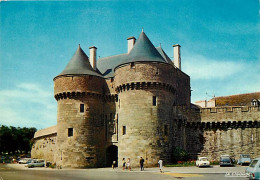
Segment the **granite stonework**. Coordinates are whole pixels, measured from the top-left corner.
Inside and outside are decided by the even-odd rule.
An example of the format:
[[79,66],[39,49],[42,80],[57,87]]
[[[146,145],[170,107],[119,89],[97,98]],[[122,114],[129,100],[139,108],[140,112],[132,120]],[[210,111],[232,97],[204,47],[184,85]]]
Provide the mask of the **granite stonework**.
[[[172,163],[174,148],[179,147],[187,151],[194,159],[198,156],[207,156],[211,160],[218,160],[220,155],[227,154],[237,157],[240,153],[249,154],[253,157],[260,156],[260,111],[259,106],[232,106],[208,108],[201,108],[190,103],[191,90],[190,85],[190,77],[175,66],[161,48],[156,49],[142,31],[135,45],[130,49],[128,54],[123,54],[98,60],[106,65],[103,70],[99,62],[96,69],[91,67],[87,56],[80,47],[62,73],[54,78],[54,96],[57,101],[58,108],[57,115],[57,126],[36,132],[32,149],[32,157],[45,159],[62,167],[73,167],[78,168],[111,166],[114,160],[120,167],[123,158],[130,158],[132,167],[139,166],[139,160],[141,156],[145,159],[145,166],[156,166],[160,158],[166,163]],[[79,68],[80,73],[76,73]],[[135,49],[137,46],[140,50]]]

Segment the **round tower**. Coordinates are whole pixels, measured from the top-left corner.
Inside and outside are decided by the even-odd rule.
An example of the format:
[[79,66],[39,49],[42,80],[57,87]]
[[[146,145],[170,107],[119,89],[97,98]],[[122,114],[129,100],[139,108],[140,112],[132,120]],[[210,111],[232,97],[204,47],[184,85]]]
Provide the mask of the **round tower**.
[[130,158],[132,166],[139,166],[139,161],[140,157],[144,157],[146,166],[156,166],[160,158],[166,162],[170,162],[171,158],[173,142],[171,131],[173,123],[172,116],[172,112],[176,99],[175,88],[176,90],[176,70],[174,66],[166,61],[155,48],[147,37],[144,32],[142,32],[133,48],[130,52],[125,62],[115,68],[115,85],[118,95],[118,112],[119,116],[118,123],[118,127],[119,131],[118,136],[118,156],[119,160]]
[[104,123],[102,118],[103,108],[102,98],[104,82],[103,77],[91,67],[88,57],[79,46],[74,55],[62,73],[54,78],[54,90],[55,98],[57,101],[58,106],[57,119],[57,147],[55,157],[57,166],[68,167],[101,167],[105,164],[103,160],[105,155],[104,148]]

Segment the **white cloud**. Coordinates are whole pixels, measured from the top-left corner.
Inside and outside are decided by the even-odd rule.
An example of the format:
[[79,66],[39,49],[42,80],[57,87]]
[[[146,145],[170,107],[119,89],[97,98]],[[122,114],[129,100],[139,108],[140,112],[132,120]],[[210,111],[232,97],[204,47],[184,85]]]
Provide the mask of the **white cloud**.
[[44,128],[56,124],[56,103],[53,97],[53,93],[51,88],[46,87],[42,87],[42,86],[38,84],[26,83],[22,83],[11,89],[0,90],[0,120],[1,118],[0,124],[7,125],[24,127],[23,126],[29,127]]
[[238,63],[239,62],[221,60],[207,59],[206,57],[199,55],[192,55],[185,58],[186,60],[183,64],[183,69],[187,74],[191,76],[192,79],[196,80],[201,79],[206,79],[204,80],[211,79],[223,79],[242,71],[243,69],[244,64]]
[[185,57],[185,62],[183,62],[183,71],[189,75],[191,79],[192,98],[192,102],[200,100],[210,99],[214,96],[221,96],[238,94],[256,92],[260,92],[260,85],[259,87],[260,79],[260,75],[259,73],[260,65],[259,61],[249,61],[235,60],[223,60],[209,59],[203,56],[199,55],[189,55]]

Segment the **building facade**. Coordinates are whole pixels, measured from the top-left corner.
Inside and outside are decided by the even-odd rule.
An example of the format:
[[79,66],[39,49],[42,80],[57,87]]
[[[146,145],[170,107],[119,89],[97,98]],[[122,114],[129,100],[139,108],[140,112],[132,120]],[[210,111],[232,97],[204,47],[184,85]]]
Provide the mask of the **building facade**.
[[[90,47],[90,57],[79,47],[63,71],[54,78],[54,96],[58,103],[57,125],[37,132],[34,137],[35,142],[32,148],[32,157],[45,159],[63,167],[101,167],[110,166],[114,160],[120,163],[123,158],[130,158],[132,166],[139,166],[139,157],[144,157],[146,166],[156,166],[159,159],[163,159],[167,164],[172,161],[174,148],[178,147],[182,148],[191,154],[193,159],[200,155],[205,155],[214,160],[222,153],[249,153],[260,156],[259,122],[260,116],[259,106],[249,107],[247,111],[232,108],[227,112],[227,108],[201,108],[190,103],[190,77],[181,70],[180,44],[174,45],[174,62],[170,59],[161,47],[155,47],[143,31],[137,40],[133,37],[128,38],[128,53],[103,58],[96,60],[97,50],[95,46]],[[240,146],[235,142],[246,145],[251,137],[253,150],[248,147],[238,152]]]

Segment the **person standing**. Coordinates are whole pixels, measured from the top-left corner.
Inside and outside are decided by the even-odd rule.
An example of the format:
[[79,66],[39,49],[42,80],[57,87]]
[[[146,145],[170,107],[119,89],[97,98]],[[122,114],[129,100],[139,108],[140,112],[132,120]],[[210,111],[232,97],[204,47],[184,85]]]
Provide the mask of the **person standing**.
[[141,156],[140,159],[140,166],[142,172],[144,169],[144,160]]
[[159,169],[160,167],[160,172],[163,173],[162,169],[163,167],[163,161],[161,159],[158,161]]
[[126,166],[126,162],[124,157],[122,161],[123,165],[123,170],[125,170]]

